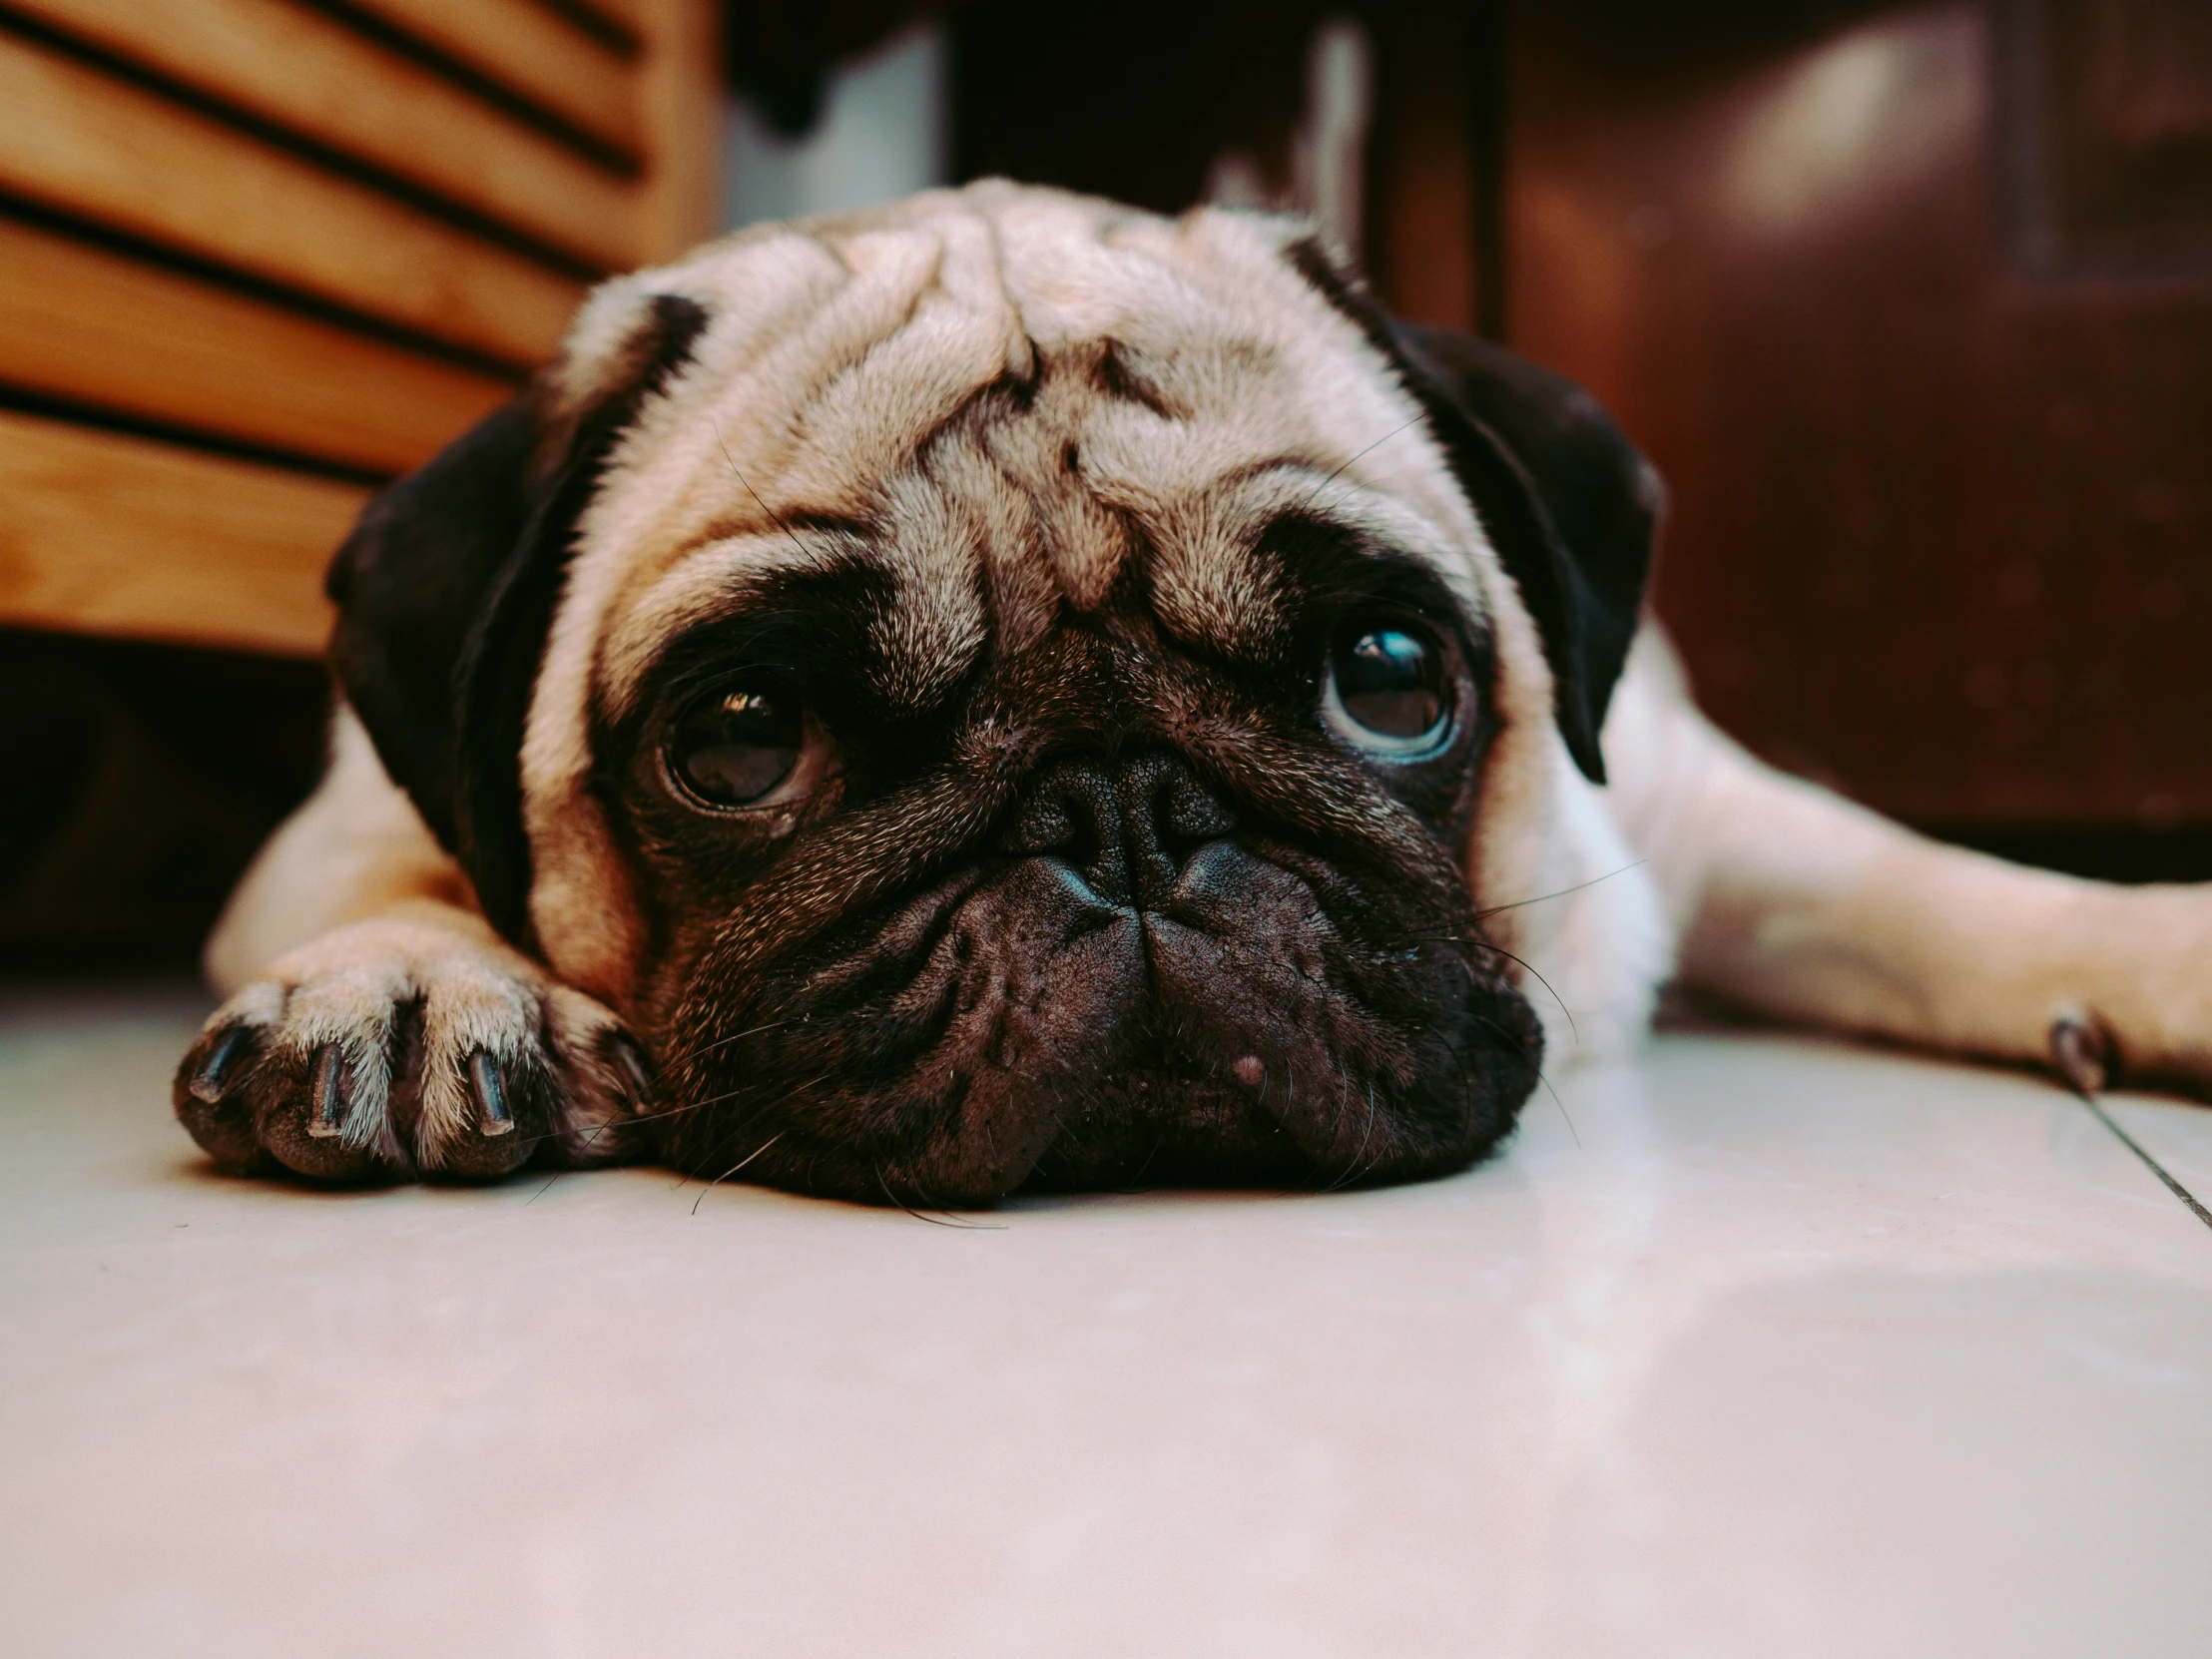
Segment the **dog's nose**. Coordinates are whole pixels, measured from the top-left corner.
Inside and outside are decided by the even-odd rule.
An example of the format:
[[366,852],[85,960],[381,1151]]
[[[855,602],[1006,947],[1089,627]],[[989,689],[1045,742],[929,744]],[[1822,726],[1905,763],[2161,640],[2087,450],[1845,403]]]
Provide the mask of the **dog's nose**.
[[1166,902],[1191,855],[1201,846],[1226,834],[1238,822],[1230,807],[1183,763],[1168,755],[1149,752],[1121,762],[1082,758],[1061,761],[1046,769],[1026,795],[1000,843],[1005,851],[1055,857],[1072,869],[1098,897],[1115,904],[1151,909]]

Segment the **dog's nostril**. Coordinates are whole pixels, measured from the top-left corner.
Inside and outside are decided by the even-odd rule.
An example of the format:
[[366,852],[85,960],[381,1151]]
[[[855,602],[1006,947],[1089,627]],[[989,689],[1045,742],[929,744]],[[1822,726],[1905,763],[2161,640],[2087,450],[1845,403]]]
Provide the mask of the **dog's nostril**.
[[1129,764],[1121,779],[1124,829],[1136,861],[1151,864],[1161,879],[1172,885],[1189,859],[1204,845],[1229,833],[1237,825],[1236,813],[1182,762],[1164,755],[1149,755]]
[[1200,841],[1219,837],[1236,828],[1237,818],[1231,808],[1188,771],[1177,766],[1168,773],[1155,803],[1159,821],[1172,837],[1185,841]]
[[1028,854],[1057,853],[1079,863],[1096,857],[1104,846],[1119,839],[1114,830],[1118,815],[1110,782],[1095,768],[1081,764],[1053,767],[1028,793],[1000,840],[1003,850]]

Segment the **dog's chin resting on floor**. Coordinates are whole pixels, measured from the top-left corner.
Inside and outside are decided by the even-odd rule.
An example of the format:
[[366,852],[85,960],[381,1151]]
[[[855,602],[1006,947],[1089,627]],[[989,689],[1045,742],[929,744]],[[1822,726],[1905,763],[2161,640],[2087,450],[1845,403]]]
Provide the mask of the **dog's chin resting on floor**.
[[339,1180],[463,1177],[638,1159],[867,1202],[977,1206],[1019,1190],[1191,1182],[1325,1188],[1448,1173],[1497,1144],[1546,1066],[1631,1046],[1668,976],[1764,1012],[1964,1054],[2056,1065],[2068,1081],[2212,1082],[2212,888],[2105,888],[1939,847],[1750,759],[1702,721],[1641,601],[1662,499],[1656,477],[1586,394],[1482,340],[1394,322],[1306,226],[1212,209],[1169,220],[1051,191],[988,183],[847,217],[750,230],[599,288],[527,390],[370,504],[331,566],[338,709],[328,778],[248,874],[209,948],[225,1002],[179,1069],[176,1106],[222,1166]]

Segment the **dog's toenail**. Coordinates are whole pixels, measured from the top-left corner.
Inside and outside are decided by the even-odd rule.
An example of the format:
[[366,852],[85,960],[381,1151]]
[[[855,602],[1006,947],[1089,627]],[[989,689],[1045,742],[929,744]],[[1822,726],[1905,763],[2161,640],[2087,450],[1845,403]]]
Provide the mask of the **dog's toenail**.
[[652,1106],[653,1088],[642,1054],[635,1044],[626,1038],[617,1038],[613,1045],[615,1058],[630,1087],[633,1110],[642,1112]]
[[215,1106],[223,1096],[226,1074],[246,1039],[245,1027],[232,1025],[219,1037],[214,1047],[195,1072],[188,1085],[189,1092],[204,1104]]
[[471,1053],[468,1064],[470,1081],[480,1109],[480,1127],[486,1136],[499,1136],[513,1132],[515,1126],[505,1093],[503,1079],[497,1063],[485,1050],[477,1049]]
[[341,1133],[345,1104],[346,1080],[343,1056],[338,1044],[325,1044],[317,1053],[312,1088],[311,1110],[307,1126],[308,1135],[317,1138],[334,1138]]
[[2078,1094],[2091,1097],[2107,1085],[2110,1062],[2109,1043],[2092,1016],[2063,1014],[2050,1027],[2049,1038],[2053,1062],[2062,1079]]

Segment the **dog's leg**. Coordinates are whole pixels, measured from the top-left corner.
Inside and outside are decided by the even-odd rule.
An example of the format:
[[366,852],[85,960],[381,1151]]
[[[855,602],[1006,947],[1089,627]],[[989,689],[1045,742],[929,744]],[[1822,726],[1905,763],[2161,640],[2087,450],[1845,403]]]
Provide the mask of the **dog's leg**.
[[332,768],[317,792],[273,838],[236,892],[208,948],[209,977],[228,995],[180,1066],[173,1093],[180,1119],[220,1164],[243,1171],[280,1166],[333,1180],[439,1173],[474,1178],[503,1175],[532,1157],[570,1164],[614,1161],[630,1152],[622,1128],[644,1108],[649,1090],[641,1055],[615,1015],[500,939],[476,908],[467,881],[384,772],[357,721],[342,709],[334,727]]
[[1679,933],[1681,980],[1754,1010],[1950,1051],[2053,1066],[2078,1086],[2095,1087],[2112,1074],[2204,1092],[2212,1085],[2212,885],[2122,887],[2033,870],[1929,840],[1816,787],[1766,768],[1714,729],[1692,706],[1664,640],[1647,626],[1605,734],[1614,806],[1625,832],[1656,874]]

